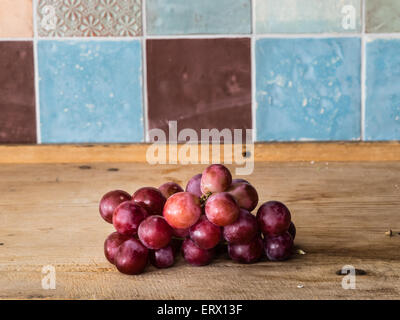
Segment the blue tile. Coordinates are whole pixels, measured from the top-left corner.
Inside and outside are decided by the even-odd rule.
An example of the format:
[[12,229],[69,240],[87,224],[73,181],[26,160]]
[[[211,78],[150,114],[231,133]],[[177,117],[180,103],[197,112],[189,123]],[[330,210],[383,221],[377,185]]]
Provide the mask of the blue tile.
[[391,40],[375,40],[367,43],[366,58],[366,99],[365,122],[365,140],[400,140],[400,39],[393,39]]
[[142,100],[142,78],[141,45],[139,41],[51,41],[43,40],[38,43],[40,106],[41,139],[43,143],[126,142],[140,142],[144,140]]
[[184,0],[147,0],[146,4],[147,18],[147,33],[153,35],[192,34],[228,34],[232,33],[247,34],[251,32],[251,1],[249,0]]
[[255,0],[256,9],[255,11],[256,29],[257,33],[297,33],[346,32],[361,32],[361,0],[269,0]]
[[259,39],[256,44],[256,91],[257,106],[256,110],[257,140],[261,141],[356,140],[360,138],[360,95],[360,62],[361,58],[360,39],[352,38],[306,39],[275,39]]

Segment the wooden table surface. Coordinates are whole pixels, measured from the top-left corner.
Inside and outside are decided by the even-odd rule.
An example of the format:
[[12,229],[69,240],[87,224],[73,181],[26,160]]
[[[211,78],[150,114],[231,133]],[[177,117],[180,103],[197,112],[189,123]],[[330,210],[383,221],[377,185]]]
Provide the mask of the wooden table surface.
[[[254,174],[247,177],[257,189],[262,202],[274,199],[284,201],[290,208],[298,230],[296,245],[307,253],[285,262],[262,262],[251,265],[235,264],[222,255],[207,267],[190,267],[180,257],[174,268],[160,270],[150,266],[144,274],[137,276],[120,275],[103,257],[103,241],[114,228],[101,220],[98,211],[98,201],[105,192],[112,189],[124,189],[132,193],[141,186],[158,186],[165,181],[175,181],[184,185],[189,178],[200,171],[205,166],[152,166],[145,164],[120,163],[116,164],[64,164],[0,165],[0,299],[238,299],[400,299],[400,173],[400,163],[319,163],[307,162],[285,163],[259,163],[255,164]],[[342,277],[335,273],[345,265],[352,265],[367,272],[356,277],[356,290],[344,290],[341,285]],[[42,290],[42,267],[46,265],[53,265],[56,271],[56,290]],[[390,238],[384,234],[390,228],[396,235]]]

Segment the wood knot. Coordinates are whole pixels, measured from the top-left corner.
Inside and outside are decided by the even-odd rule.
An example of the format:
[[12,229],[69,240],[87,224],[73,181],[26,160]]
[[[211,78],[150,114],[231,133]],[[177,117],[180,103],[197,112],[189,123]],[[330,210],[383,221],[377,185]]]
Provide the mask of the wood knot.
[[251,155],[252,154],[248,151],[244,151],[242,154],[243,157],[245,158],[249,158]]
[[[343,276],[350,274],[350,270],[343,270],[341,269],[335,272],[337,273],[335,274]],[[355,269],[355,275],[365,275],[368,273],[364,270],[360,269]]]

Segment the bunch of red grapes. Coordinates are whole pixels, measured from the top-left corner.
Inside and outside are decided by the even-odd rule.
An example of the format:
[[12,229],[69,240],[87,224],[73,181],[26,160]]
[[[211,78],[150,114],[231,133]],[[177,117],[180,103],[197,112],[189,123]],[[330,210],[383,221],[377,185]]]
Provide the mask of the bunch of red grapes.
[[209,264],[217,252],[227,247],[228,253],[231,259],[240,263],[256,263],[265,254],[270,261],[281,261],[290,257],[296,232],[289,210],[282,202],[270,201],[261,205],[256,216],[251,214],[258,204],[258,195],[256,190],[248,181],[241,179],[233,179],[229,170],[224,165],[214,164],[205,169],[202,174],[198,174],[191,178],[184,191],[179,185],[169,181],[158,188],[145,187],[138,190],[131,196],[127,192],[118,190],[105,194],[100,202],[100,213],[104,220],[114,225],[116,232],[109,235],[104,244],[105,257],[121,272],[127,274],[138,274],[143,272],[149,261],[157,268],[168,268],[174,264],[177,253],[181,251],[184,258],[190,265],[201,266]]

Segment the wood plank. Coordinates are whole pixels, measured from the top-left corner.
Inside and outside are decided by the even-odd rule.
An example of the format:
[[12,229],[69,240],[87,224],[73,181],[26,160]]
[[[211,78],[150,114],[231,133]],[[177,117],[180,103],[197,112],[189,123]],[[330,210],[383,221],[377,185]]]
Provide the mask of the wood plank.
[[[318,142],[302,142],[300,143],[259,143],[242,147],[235,153],[231,144],[219,147],[220,157],[218,161],[210,161],[213,154],[212,146],[205,147],[208,153],[207,159],[211,162],[239,163],[239,161],[272,162],[299,161],[343,161],[348,162],[371,161],[400,161],[400,142],[334,142],[330,143]],[[147,162],[146,154],[150,145],[146,144],[110,144],[106,145],[0,145],[0,164],[7,164],[17,163],[21,164],[42,163],[77,163],[90,162],[94,163],[111,162],[130,162],[134,163],[141,162]],[[193,146],[197,152],[189,154],[189,159],[193,164],[204,154],[199,146]],[[166,153],[166,161],[170,164],[169,150],[167,146]],[[178,145],[178,154],[185,145]],[[244,151],[248,151],[247,156],[243,157]]]
[[[119,188],[132,192],[140,186],[157,186],[170,179],[183,185],[191,176],[201,171],[205,166],[153,166],[137,163],[85,163],[83,167],[79,164],[46,164],[0,165],[0,284],[0,298],[39,299],[214,299],[400,299],[400,236],[388,237],[384,234],[389,228],[400,232],[400,163],[272,163],[258,162],[252,175],[247,177],[256,187],[263,201],[274,199],[285,201],[291,210],[298,230],[296,245],[305,251],[307,255],[297,255],[289,261],[276,263],[265,261],[252,265],[240,265],[232,262],[225,256],[219,256],[209,267],[189,267],[180,257],[175,267],[163,271],[149,266],[144,274],[137,276],[126,276],[119,273],[103,257],[103,242],[113,227],[103,222],[98,213],[98,200],[107,190]],[[367,271],[366,276],[357,276],[357,290],[344,290],[341,286],[342,277],[334,272],[348,264]],[[56,269],[57,290],[42,290],[41,285],[41,267],[52,264]]]

